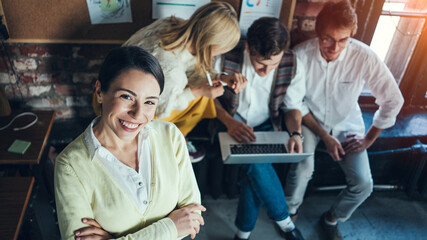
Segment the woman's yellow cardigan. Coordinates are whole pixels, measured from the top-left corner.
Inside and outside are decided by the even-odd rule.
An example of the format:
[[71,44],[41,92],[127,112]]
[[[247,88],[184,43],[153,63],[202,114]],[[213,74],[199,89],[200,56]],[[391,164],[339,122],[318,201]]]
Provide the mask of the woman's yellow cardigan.
[[108,232],[114,237],[120,239],[177,239],[177,230],[171,219],[166,216],[175,209],[181,208],[190,204],[201,202],[200,195],[195,178],[183,135],[173,124],[153,119],[149,124],[152,149],[152,175],[150,201],[146,212],[142,214],[131,198],[119,185],[97,157],[91,157],[82,134],[65,148],[57,158],[55,165],[55,195],[58,218],[61,235],[63,240],[74,239],[74,232],[83,227],[88,226],[80,222],[82,218],[93,218]]

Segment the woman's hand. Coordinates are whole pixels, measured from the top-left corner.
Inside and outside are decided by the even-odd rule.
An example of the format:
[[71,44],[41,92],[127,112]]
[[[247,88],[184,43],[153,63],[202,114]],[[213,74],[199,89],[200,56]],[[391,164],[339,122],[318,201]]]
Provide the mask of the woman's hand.
[[175,210],[170,213],[168,217],[171,218],[175,225],[178,232],[178,237],[182,237],[191,234],[191,239],[195,238],[196,234],[198,234],[200,230],[200,225],[204,225],[204,221],[203,217],[199,214],[194,212],[198,210],[205,212],[206,208],[199,204],[193,204],[187,206],[180,209]]
[[89,227],[85,227],[80,229],[75,232],[75,239],[78,240],[96,240],[111,239],[112,237],[109,233],[104,230],[96,221],[92,219],[85,218],[81,221],[85,224],[89,225]]
[[219,80],[213,80],[213,86],[211,86],[207,83],[191,88],[191,90],[193,94],[196,98],[202,96],[208,97],[209,98],[214,99],[222,95],[223,95],[224,91],[222,84],[220,84]]

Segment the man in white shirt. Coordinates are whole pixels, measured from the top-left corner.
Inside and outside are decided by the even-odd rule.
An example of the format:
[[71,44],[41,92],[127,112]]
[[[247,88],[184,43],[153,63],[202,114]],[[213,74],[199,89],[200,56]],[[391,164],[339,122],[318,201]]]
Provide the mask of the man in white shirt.
[[[252,24],[247,33],[247,41],[223,56],[222,65],[222,70],[227,73],[240,73],[246,77],[248,81],[245,89],[236,95],[231,89],[226,87],[224,95],[215,101],[218,119],[226,126],[228,133],[238,141],[247,142],[255,140],[254,131],[281,131],[284,124],[291,136],[288,145],[291,152],[302,152],[301,115],[300,110],[291,110],[285,114],[284,105],[287,87],[303,75],[294,53],[288,50],[289,40],[289,35],[284,25],[276,18],[260,18]],[[248,239],[255,225],[261,206],[265,208],[270,218],[275,221],[281,236],[286,239],[303,239],[302,235],[295,226],[291,219],[288,211],[285,197],[281,183],[271,163],[263,163],[261,164],[245,164],[241,166],[240,197],[235,224],[238,229],[234,240]]]
[[[356,209],[372,193],[373,183],[366,149],[370,147],[384,129],[393,126],[397,115],[403,104],[403,98],[394,78],[386,66],[367,45],[352,38],[357,28],[357,15],[349,2],[345,0],[340,2],[327,3],[317,17],[316,28],[317,38],[309,40],[295,47],[295,51],[307,72],[305,84],[299,83],[299,89],[307,89],[303,91],[293,91],[290,85],[288,96],[294,101],[286,103],[287,109],[300,109],[303,117],[302,134],[306,137],[303,144],[304,152],[314,152],[319,141],[323,141],[329,154],[340,166],[344,172],[348,187],[341,192],[329,210],[323,214],[320,221],[322,228],[328,239],[342,239],[337,224],[337,220],[342,222],[347,220]],[[314,156],[291,166],[286,183],[286,193],[289,211],[291,215],[295,215],[302,202],[307,185],[312,176],[314,169]],[[361,111],[357,101],[365,83],[368,86],[376,100],[379,107],[373,118],[373,123],[366,133]],[[303,107],[299,108],[295,103],[303,101]]]

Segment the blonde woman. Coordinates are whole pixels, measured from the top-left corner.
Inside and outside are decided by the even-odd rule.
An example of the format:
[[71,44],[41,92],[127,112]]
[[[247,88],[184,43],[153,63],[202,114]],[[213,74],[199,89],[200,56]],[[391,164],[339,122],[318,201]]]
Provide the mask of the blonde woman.
[[[127,46],[138,46],[145,49],[154,55],[159,61],[165,75],[165,85],[163,93],[159,100],[156,112],[156,118],[174,123],[185,136],[204,118],[215,118],[216,114],[213,99],[223,94],[224,88],[219,82],[219,78],[237,93],[246,83],[245,78],[238,74],[220,76],[212,72],[213,58],[234,48],[240,39],[240,31],[236,12],[230,4],[222,2],[210,2],[196,10],[192,16],[187,20],[174,17],[162,18],[136,32],[131,38],[122,45]],[[190,154],[190,159],[194,162],[202,160],[205,154],[193,149],[189,142]],[[209,85],[205,73],[212,73],[213,85]]]

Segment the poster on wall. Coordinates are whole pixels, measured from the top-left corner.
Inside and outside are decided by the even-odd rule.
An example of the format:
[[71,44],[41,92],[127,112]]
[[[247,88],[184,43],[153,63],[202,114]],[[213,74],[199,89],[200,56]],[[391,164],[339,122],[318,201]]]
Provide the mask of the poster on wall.
[[132,22],[131,9],[130,4],[130,0],[86,0],[88,7],[90,18],[92,24],[98,24],[117,23]]
[[257,19],[261,17],[273,17],[280,18],[280,12],[282,4],[282,0],[243,0],[242,3],[240,18],[240,25],[242,36],[246,36],[247,31],[251,24]]
[[155,19],[166,17],[173,15],[180,18],[187,19],[193,14],[195,10],[206,3],[210,2],[210,0],[153,0],[152,5],[152,11],[153,15],[152,18]]

